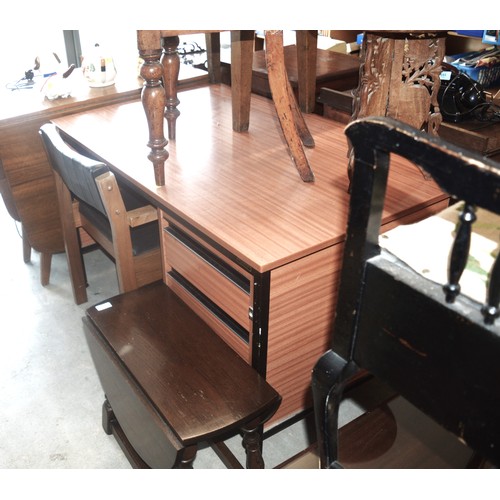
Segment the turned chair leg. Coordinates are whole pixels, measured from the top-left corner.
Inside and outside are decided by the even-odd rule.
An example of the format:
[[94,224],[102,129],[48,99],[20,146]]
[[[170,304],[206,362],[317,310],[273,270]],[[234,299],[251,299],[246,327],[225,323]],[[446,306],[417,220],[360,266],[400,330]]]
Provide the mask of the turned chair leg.
[[243,443],[246,453],[246,468],[251,469],[264,469],[265,465],[262,453],[262,438],[261,425],[260,427],[243,429]]

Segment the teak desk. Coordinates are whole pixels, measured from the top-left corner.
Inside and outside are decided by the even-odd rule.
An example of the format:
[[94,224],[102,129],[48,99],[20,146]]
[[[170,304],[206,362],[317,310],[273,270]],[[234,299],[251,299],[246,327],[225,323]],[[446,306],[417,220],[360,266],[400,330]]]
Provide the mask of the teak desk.
[[[347,145],[342,125],[316,115],[306,115],[306,121],[316,141],[316,148],[306,151],[317,179],[314,183],[304,183],[298,178],[284,147],[272,101],[252,94],[251,127],[247,133],[232,132],[231,93],[227,86],[220,84],[183,92],[183,113],[179,119],[177,140],[170,143],[170,154],[165,170],[166,186],[156,187],[152,166],[147,158],[147,124],[140,102],[111,106],[54,120],[69,140],[85,148],[87,152],[107,162],[115,172],[145,194],[160,209],[165,281],[213,326],[225,341],[262,373],[284,398],[271,426],[309,407],[311,367],[326,347],[330,332],[340,266],[348,206],[346,158]],[[414,221],[437,212],[447,205],[447,197],[416,168],[400,161],[392,171],[384,220],[387,229],[402,222]]]

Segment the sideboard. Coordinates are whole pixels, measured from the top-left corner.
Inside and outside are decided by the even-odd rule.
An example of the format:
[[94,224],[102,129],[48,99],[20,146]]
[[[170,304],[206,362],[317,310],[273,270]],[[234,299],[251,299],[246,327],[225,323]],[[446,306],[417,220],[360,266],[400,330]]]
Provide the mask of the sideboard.
[[78,68],[70,77],[73,89],[71,97],[51,100],[45,98],[40,84],[31,89],[10,90],[6,88],[0,90],[0,157],[16,208],[23,226],[23,234],[28,240],[30,246],[47,258],[50,272],[50,258],[52,254],[64,251],[64,244],[58,211],[56,191],[51,168],[47,160],[38,132],[41,125],[55,118],[117,102],[126,102],[140,98],[141,81],[136,75],[118,77],[115,85],[103,88],[90,88]]

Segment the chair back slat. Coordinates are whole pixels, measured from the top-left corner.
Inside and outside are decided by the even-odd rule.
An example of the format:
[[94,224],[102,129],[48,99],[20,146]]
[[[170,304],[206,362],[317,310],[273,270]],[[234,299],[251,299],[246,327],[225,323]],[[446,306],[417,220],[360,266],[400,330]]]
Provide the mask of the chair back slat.
[[443,288],[445,293],[446,301],[452,303],[460,292],[460,286],[459,282],[467,263],[470,248],[472,228],[472,225],[476,219],[475,210],[473,206],[466,203],[460,216],[457,230],[453,245],[450,254],[448,273],[448,282]]

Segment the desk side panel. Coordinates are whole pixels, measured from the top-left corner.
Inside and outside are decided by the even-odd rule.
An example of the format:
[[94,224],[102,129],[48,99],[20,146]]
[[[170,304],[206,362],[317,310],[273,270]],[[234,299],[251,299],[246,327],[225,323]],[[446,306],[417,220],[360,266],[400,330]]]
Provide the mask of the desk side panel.
[[340,274],[343,244],[338,244],[315,253],[272,271],[271,278],[267,380],[283,397],[282,403],[272,421],[276,423],[297,413],[311,405],[311,371],[318,358],[327,348],[333,324],[333,317],[337,296],[337,291]]

